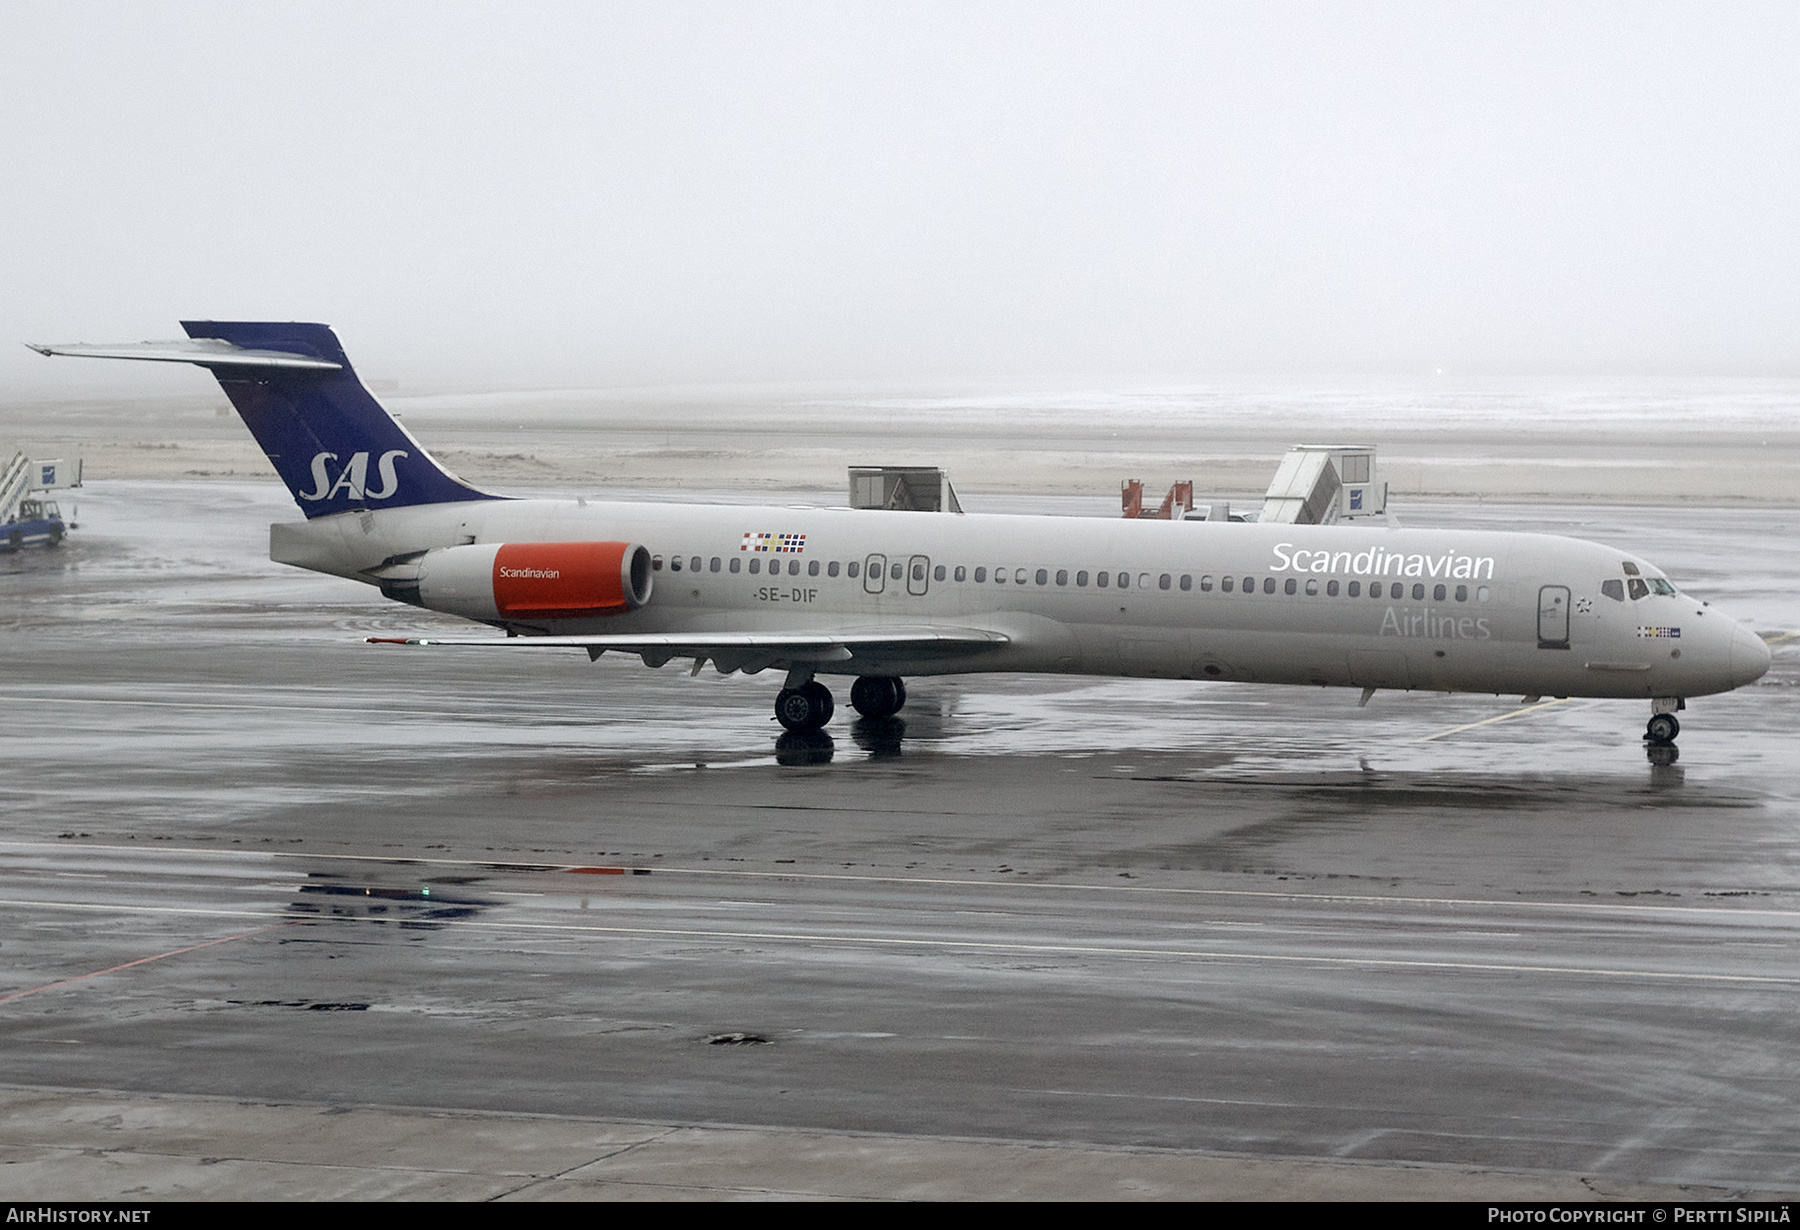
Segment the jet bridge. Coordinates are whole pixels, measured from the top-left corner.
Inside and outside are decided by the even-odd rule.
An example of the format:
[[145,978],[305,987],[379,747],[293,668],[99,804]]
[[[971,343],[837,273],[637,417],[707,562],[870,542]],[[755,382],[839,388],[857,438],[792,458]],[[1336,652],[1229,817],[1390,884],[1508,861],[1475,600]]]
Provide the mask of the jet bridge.
[[1266,523],[1326,524],[1385,513],[1387,483],[1378,479],[1375,446],[1302,444],[1294,447],[1285,455],[1267,491],[1258,521]]
[[849,472],[849,500],[851,508],[961,513],[962,509],[946,472],[938,467],[883,467],[850,467]]

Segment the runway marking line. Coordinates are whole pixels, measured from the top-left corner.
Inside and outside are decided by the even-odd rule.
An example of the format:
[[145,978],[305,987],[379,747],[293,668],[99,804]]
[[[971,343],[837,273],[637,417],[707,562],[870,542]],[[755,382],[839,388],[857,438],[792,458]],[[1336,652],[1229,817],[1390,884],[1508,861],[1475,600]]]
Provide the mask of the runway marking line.
[[[1042,891],[1143,893],[1185,896],[1240,897],[1311,902],[1341,902],[1376,905],[1411,905],[1562,910],[1676,913],[1733,918],[1748,915],[1797,918],[1800,910],[1750,907],[1695,906],[1603,901],[1573,902],[1384,896],[1265,890],[1189,888],[1147,885],[1061,883],[1013,879],[978,880],[941,877],[916,877],[665,866],[629,869],[631,875],[686,875],[960,887],[1011,888]],[[224,857],[277,858],[376,863],[397,866],[449,866],[544,872],[567,872],[568,865],[488,859],[420,858],[269,850],[99,845],[63,842],[21,842],[0,840],[0,848],[69,849]],[[195,910],[191,913],[258,917],[253,911]],[[39,904],[0,900],[0,904]]]
[[[1369,957],[1337,957],[1320,954],[1286,954],[1186,949],[1012,942],[817,933],[736,931],[684,928],[617,927],[588,924],[463,919],[453,924],[456,928],[516,932],[542,932],[606,935],[636,939],[697,939],[821,944],[842,947],[918,948],[1046,955],[1126,957],[1401,969],[1544,974],[1680,982],[1710,982],[1778,986],[1800,986],[1800,977],[1587,967]],[[387,925],[388,920],[319,916],[281,922],[0,998],[0,1004],[48,989],[290,925]],[[0,901],[0,905],[27,905],[88,910],[110,909],[133,913],[192,913],[196,911],[159,907],[101,906],[88,903],[23,902]]]
[[1488,725],[1511,720],[1525,715],[1569,704],[1572,698],[1565,697],[1516,710],[1421,737],[1416,742],[1432,741]]
[[1800,630],[1796,630],[1765,638],[1765,645],[1773,645],[1785,642],[1800,636]]
[[0,699],[15,702],[108,705],[131,707],[163,707],[281,712],[309,712],[341,715],[350,714],[374,716],[425,717],[452,717],[456,715],[447,711],[425,711],[362,709],[343,706],[279,705],[202,701],[181,701],[136,699],[128,700],[86,697],[59,697],[0,693]]
[[219,945],[289,925],[289,919],[274,924],[219,938],[135,960],[104,969],[56,981],[37,987],[0,997],[0,1004],[12,1002],[41,992],[66,986],[149,963]]

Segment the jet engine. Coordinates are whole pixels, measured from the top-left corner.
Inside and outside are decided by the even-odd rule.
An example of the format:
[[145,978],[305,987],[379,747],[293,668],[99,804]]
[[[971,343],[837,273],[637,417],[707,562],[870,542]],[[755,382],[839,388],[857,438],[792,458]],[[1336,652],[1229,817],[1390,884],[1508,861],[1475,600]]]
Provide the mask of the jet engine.
[[486,622],[584,619],[621,614],[641,608],[650,600],[652,588],[651,556],[643,545],[618,542],[472,544],[429,550],[418,560],[417,603],[427,608]]

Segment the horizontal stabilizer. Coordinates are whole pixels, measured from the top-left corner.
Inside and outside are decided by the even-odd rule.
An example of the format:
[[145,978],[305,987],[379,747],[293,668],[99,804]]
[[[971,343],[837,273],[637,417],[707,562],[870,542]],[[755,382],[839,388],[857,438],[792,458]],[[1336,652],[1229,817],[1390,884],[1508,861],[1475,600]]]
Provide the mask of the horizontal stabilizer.
[[43,355],[190,363],[209,370],[309,519],[354,511],[497,499],[468,485],[435,459],[362,385],[333,331],[323,323],[182,321],[188,339],[121,344],[29,345]]
[[214,337],[193,339],[119,344],[27,344],[30,349],[47,356],[85,357],[192,363],[214,368],[250,368],[331,371],[343,370],[342,364],[325,359],[284,351],[248,349]]

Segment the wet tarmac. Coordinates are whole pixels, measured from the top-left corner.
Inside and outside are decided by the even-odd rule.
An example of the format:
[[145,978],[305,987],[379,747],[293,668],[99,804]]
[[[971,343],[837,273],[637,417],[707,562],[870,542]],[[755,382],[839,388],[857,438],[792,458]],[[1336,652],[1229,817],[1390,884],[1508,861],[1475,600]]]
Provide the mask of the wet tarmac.
[[[1716,1191],[1800,1189],[1800,1123],[1790,1089],[1800,1058],[1800,785],[1796,785],[1800,606],[1796,511],[1442,506],[1399,509],[1407,523],[1551,529],[1637,550],[1775,642],[1775,667],[1753,688],[1689,704],[1678,754],[1644,747],[1642,705],[1575,700],[1518,711],[1518,698],[1382,694],[1361,710],[1352,691],[1025,677],[917,680],[898,720],[837,722],[815,739],[780,738],[769,711],[778,676],[724,678],[614,659],[522,662],[369,647],[362,635],[453,623],[382,601],[368,588],[270,565],[264,527],[293,513],[276,485],[90,484],[76,537],[65,550],[0,558],[0,701],[0,1077],[14,1101],[45,1089],[340,1109],[403,1108],[577,1121],[867,1135],[873,1142],[970,1141],[1346,1167],[1376,1194],[1407,1194],[1419,1175],[1519,1175],[1526,1182],[1690,1184]],[[18,1136],[16,1112],[0,1153],[7,1195],[45,1198],[114,1173],[51,1160],[67,1140]],[[958,1195],[1014,1190],[972,1176]]]

